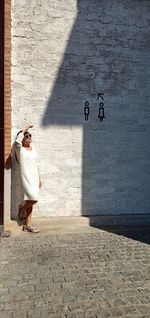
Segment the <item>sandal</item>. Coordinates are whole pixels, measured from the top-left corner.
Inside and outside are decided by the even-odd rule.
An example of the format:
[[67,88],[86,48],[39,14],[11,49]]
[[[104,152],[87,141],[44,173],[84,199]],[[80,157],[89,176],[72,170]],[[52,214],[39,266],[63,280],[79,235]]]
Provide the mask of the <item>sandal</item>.
[[28,226],[24,225],[23,228],[24,233],[25,232],[38,233],[39,233],[39,230],[36,228],[32,226]]

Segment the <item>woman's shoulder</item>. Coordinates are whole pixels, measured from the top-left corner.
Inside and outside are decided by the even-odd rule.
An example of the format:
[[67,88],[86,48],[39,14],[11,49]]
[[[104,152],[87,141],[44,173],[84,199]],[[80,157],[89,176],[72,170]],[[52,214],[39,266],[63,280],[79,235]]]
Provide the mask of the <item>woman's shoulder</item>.
[[36,153],[36,147],[32,144],[31,147],[33,152],[34,150]]

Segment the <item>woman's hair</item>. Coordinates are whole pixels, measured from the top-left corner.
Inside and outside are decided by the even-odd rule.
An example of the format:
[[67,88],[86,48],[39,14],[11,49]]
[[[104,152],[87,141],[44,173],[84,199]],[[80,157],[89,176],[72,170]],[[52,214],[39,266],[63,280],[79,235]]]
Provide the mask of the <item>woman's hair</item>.
[[[26,130],[23,135],[26,136],[24,135],[29,134],[29,132],[30,131]],[[21,129],[17,134],[17,137],[22,131]]]
[[26,134],[29,134],[29,131],[27,129],[24,133],[24,137]]
[[21,130],[17,133],[17,138],[18,136],[22,131],[23,130]]

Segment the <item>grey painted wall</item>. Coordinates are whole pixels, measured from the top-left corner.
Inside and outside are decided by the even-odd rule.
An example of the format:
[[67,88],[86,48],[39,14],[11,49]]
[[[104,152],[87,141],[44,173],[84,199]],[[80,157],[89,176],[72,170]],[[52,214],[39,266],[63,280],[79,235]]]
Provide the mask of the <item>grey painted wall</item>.
[[[150,18],[150,1],[130,0],[125,1],[115,0],[81,0],[61,1],[54,1],[31,1],[31,7],[28,6],[28,1],[20,2],[20,12],[15,0],[13,6],[13,17],[14,21],[12,34],[13,42],[12,68],[13,128],[14,136],[20,119],[22,124],[26,121],[35,121],[36,143],[39,151],[42,176],[45,183],[36,215],[98,215],[121,214],[150,214],[150,149],[149,145],[150,123],[150,107],[149,103],[150,89],[149,81],[150,71]],[[97,98],[97,93],[104,93],[105,118],[103,122],[99,121],[98,116],[99,102]],[[89,121],[85,121],[83,111],[86,99],[90,105]]]

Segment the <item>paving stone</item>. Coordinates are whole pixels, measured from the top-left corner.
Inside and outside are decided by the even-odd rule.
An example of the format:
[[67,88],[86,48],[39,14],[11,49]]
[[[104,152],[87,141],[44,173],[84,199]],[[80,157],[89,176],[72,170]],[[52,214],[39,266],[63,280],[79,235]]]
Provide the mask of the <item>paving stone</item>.
[[129,315],[135,315],[135,318],[138,312],[136,307],[129,304],[129,305],[124,306],[123,309],[124,314],[131,316]]
[[28,318],[28,316],[27,312],[19,310],[15,312],[13,312],[13,318]]
[[110,308],[109,311],[111,315],[111,317],[116,317],[114,318],[122,316],[123,314],[122,306],[121,308],[114,307],[116,308]]
[[[83,313],[82,312],[80,316],[79,312],[78,314],[72,313],[67,313],[65,317],[66,318],[85,318],[85,314]],[[56,316],[55,318],[57,318]]]
[[14,297],[13,294],[3,295],[4,294],[0,295],[0,303],[9,302],[11,302],[12,301]]
[[145,314],[150,316],[150,304],[148,305],[142,305],[137,307],[137,309],[141,312],[139,313]]
[[0,288],[0,295],[7,295],[9,290],[9,288]]
[[107,318],[111,317],[111,316],[110,312],[106,309],[102,309],[96,312],[96,318],[100,318],[98,317],[103,318]]
[[[41,318],[42,317],[42,313],[40,311],[36,312],[37,311],[30,311],[29,313],[28,311],[28,316],[26,317],[31,318]],[[48,315],[47,316],[48,318]]]
[[6,311],[0,311],[0,317],[3,318],[12,318],[13,316],[12,312]]
[[98,302],[94,302],[88,301],[89,302],[84,302],[82,303],[82,307],[84,311],[91,309],[98,309],[99,307],[99,303]]
[[[13,235],[8,239],[1,239],[0,260],[1,273],[0,280],[0,317],[17,318],[50,318],[118,318],[139,318],[150,317],[150,286],[148,279],[149,264],[147,258],[150,262],[150,246],[140,241],[132,240],[125,236],[120,236],[104,231],[98,233],[87,233],[51,235],[41,234],[35,237],[29,236],[23,239],[21,234]],[[105,248],[105,258],[102,252]],[[138,263],[138,268],[134,268],[136,263]],[[144,257],[146,253],[146,261]]]

